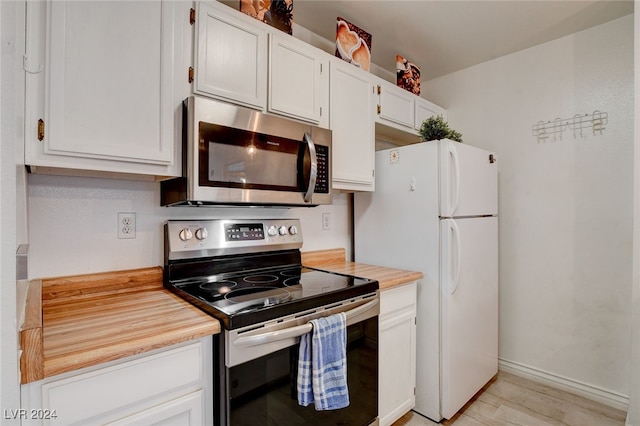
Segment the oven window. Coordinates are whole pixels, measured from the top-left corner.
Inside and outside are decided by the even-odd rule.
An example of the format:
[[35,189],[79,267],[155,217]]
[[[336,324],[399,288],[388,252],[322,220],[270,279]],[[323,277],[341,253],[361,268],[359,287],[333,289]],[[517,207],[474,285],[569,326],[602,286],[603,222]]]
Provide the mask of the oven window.
[[304,176],[301,176],[301,162],[308,161],[305,146],[299,141],[201,122],[199,126],[199,183],[203,186],[228,187],[252,189],[263,189],[289,191],[303,191]]
[[230,413],[230,425],[314,425],[323,426],[337,424],[353,426],[368,425],[377,417],[378,407],[377,399],[378,387],[378,316],[348,327],[347,358],[347,382],[349,391],[350,405],[343,409],[332,411],[316,411],[312,403],[307,407],[298,406],[296,391],[298,352],[299,345],[292,346],[229,369],[227,379]]

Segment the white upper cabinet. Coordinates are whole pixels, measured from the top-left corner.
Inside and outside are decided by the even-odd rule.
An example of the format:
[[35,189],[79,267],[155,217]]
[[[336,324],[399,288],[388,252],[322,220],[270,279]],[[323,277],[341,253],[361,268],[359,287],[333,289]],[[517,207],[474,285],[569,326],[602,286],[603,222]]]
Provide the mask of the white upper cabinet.
[[373,88],[372,75],[358,68],[339,59],[331,59],[331,84],[330,121],[332,133],[333,179],[333,188],[354,191],[373,191],[375,187],[375,146],[373,108]]
[[410,131],[414,131],[415,110],[414,103],[415,95],[397,86],[382,80],[376,86],[378,97],[376,120],[386,124],[403,127]]
[[179,171],[175,161],[179,136],[179,102],[188,92],[187,81],[180,87],[176,73],[180,68],[183,34],[179,27],[179,2],[144,1],[105,2],[50,1],[27,4],[27,54],[25,59],[27,108],[25,128],[25,163],[36,169],[57,168],[167,176],[177,175]]
[[430,117],[440,115],[446,120],[447,118],[446,110],[427,100],[423,98],[417,97],[415,99],[415,122],[414,127],[417,132],[420,129],[422,122]]
[[209,2],[199,2],[196,15],[196,41],[194,93],[217,98],[257,109],[263,110],[266,104],[268,31],[265,26],[254,19],[237,12],[232,14],[229,7],[214,1]]
[[328,127],[329,60],[326,53],[286,34],[275,31],[270,35],[269,86],[268,111],[290,116],[317,124],[323,127]]
[[[378,126],[378,132],[393,139],[408,142],[416,142],[418,132],[424,120],[434,115],[442,115],[446,120],[446,110],[421,97],[417,96],[406,90],[401,88],[386,80],[378,79],[376,84],[377,96],[375,100],[376,113],[375,120],[377,124],[386,126],[386,128]],[[396,130],[407,133],[404,136]]]
[[329,87],[328,54],[302,41],[271,27],[218,2],[199,2],[196,17],[196,41],[194,93],[219,99],[256,109],[290,117],[328,128],[328,97]]

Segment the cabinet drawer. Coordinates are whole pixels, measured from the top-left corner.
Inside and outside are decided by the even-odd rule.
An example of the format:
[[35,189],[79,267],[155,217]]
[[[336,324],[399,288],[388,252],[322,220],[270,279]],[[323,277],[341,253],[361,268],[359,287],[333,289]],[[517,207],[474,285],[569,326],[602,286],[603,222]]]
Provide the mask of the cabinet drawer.
[[204,405],[204,392],[200,390],[184,396],[164,403],[112,423],[108,423],[108,426],[142,426],[151,425],[174,426],[195,426],[204,424],[204,420],[202,414]]
[[56,411],[57,418],[51,420],[50,425],[72,424],[102,415],[110,411],[135,404],[190,385],[197,385],[204,380],[203,361],[203,341],[198,341],[191,344],[142,358],[60,380],[50,382],[42,385],[42,406]]
[[416,311],[416,297],[417,283],[415,281],[404,285],[381,291],[380,304],[380,314],[381,318],[389,314],[397,314],[404,310]]

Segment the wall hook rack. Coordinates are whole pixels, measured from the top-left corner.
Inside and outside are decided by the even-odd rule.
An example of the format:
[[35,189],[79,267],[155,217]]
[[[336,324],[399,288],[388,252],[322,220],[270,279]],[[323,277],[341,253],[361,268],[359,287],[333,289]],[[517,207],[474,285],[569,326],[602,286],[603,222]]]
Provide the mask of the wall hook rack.
[[583,115],[577,114],[568,119],[563,119],[557,118],[552,121],[540,121],[532,126],[532,133],[537,139],[538,143],[545,142],[553,137],[553,141],[562,140],[563,133],[567,130],[571,130],[574,138],[584,138],[583,129],[591,129],[593,135],[602,134],[608,123],[608,113],[596,110],[592,113]]

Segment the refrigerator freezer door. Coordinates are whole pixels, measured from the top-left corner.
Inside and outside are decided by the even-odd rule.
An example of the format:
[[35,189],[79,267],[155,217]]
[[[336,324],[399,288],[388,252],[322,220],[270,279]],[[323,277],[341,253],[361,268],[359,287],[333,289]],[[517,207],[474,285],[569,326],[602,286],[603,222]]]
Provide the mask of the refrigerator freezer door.
[[441,220],[441,352],[441,413],[444,418],[450,418],[497,373],[498,333],[498,228],[497,217],[479,217],[481,218],[447,219]]
[[447,140],[438,141],[439,146],[440,166],[440,217],[462,217],[471,216],[494,215],[498,214],[497,163],[492,153],[479,148]]

